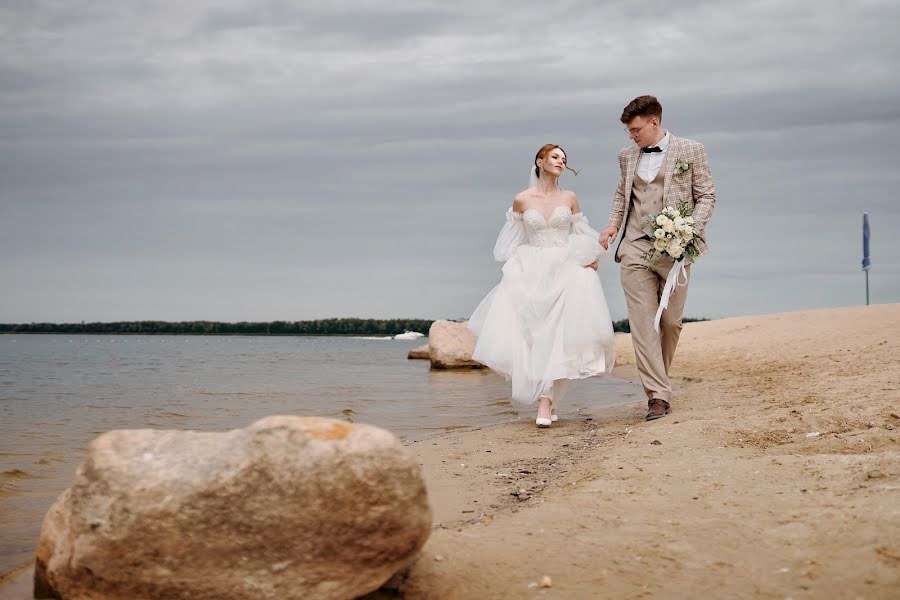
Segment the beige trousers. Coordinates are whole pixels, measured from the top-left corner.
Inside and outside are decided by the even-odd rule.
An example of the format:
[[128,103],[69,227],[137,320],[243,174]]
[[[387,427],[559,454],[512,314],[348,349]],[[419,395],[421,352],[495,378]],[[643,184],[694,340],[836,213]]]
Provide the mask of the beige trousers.
[[682,328],[682,319],[690,277],[691,265],[687,266],[688,284],[677,286],[660,321],[660,332],[656,332],[653,324],[659,305],[659,299],[667,277],[674,263],[668,259],[657,257],[650,269],[641,257],[652,245],[646,238],[631,242],[623,240],[617,250],[616,257],[621,261],[621,281],[627,304],[629,322],[639,376],[648,399],[659,398],[669,402],[673,393],[668,374]]

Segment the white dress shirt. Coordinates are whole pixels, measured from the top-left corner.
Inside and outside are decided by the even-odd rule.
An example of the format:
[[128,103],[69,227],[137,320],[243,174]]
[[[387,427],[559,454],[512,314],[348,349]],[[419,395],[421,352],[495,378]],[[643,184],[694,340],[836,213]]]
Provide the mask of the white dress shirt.
[[652,182],[656,177],[664,161],[670,138],[667,130],[665,135],[657,145],[662,151],[660,152],[647,153],[641,152],[637,169],[637,175],[643,180],[648,183]]

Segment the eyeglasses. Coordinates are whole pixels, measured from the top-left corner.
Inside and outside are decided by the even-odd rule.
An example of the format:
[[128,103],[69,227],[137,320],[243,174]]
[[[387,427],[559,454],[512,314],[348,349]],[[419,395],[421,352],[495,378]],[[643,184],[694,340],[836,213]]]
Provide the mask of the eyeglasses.
[[638,128],[629,128],[631,129],[626,128],[625,130],[628,134],[630,138],[637,135],[648,125],[654,121],[651,119],[646,122],[645,124]]

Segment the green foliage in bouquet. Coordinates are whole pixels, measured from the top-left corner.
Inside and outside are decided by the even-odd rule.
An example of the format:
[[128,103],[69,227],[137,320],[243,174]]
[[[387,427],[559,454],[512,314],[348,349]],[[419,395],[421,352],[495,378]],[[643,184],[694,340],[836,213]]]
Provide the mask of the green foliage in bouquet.
[[681,260],[694,261],[699,255],[699,251],[696,245],[698,241],[704,241],[695,228],[696,224],[693,215],[693,209],[688,203],[682,203],[676,208],[666,207],[658,213],[648,217],[645,223],[650,228],[653,244],[649,251],[644,254],[643,258],[651,264],[660,257],[665,257],[675,261]]

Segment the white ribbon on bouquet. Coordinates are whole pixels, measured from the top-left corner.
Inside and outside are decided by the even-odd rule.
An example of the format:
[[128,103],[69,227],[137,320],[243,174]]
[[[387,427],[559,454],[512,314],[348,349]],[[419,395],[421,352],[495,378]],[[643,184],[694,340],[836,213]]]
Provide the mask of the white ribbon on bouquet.
[[[668,275],[660,298],[659,305],[655,318],[654,326],[657,333],[660,331],[660,322],[663,311],[668,307],[670,297],[674,294],[676,286],[682,286],[688,284],[688,279],[684,257],[675,262]],[[684,282],[680,282],[679,279],[683,274]]]

